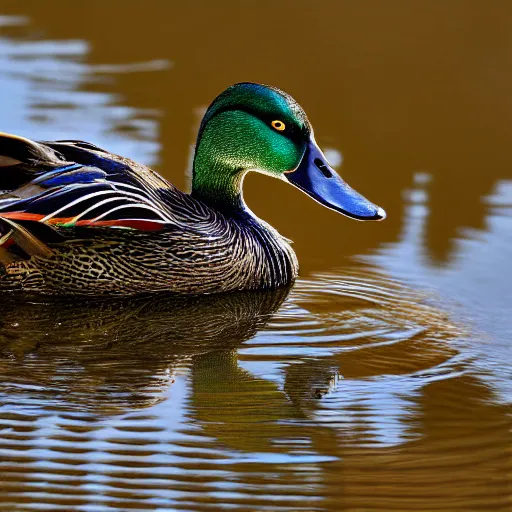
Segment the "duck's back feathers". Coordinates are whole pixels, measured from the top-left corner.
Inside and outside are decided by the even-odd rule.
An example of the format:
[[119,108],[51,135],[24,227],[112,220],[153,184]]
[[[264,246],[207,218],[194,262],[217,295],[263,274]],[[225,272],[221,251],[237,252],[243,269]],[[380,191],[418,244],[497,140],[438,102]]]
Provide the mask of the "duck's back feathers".
[[36,142],[12,135],[0,133],[0,262],[7,263],[32,256],[44,254],[50,250],[46,244],[49,238],[65,237],[68,230],[85,227],[90,228],[121,228],[142,231],[163,230],[173,225],[172,215],[164,199],[166,191],[172,195],[179,192],[154,172],[127,159],[109,153],[87,142],[77,141]]

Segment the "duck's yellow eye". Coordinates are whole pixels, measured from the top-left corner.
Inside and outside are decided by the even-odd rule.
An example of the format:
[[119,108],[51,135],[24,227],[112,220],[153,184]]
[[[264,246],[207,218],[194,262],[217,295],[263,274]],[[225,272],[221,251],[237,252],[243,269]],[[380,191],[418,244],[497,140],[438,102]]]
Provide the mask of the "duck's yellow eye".
[[278,120],[274,120],[271,124],[273,128],[279,131],[284,131],[286,127],[286,126],[283,121]]

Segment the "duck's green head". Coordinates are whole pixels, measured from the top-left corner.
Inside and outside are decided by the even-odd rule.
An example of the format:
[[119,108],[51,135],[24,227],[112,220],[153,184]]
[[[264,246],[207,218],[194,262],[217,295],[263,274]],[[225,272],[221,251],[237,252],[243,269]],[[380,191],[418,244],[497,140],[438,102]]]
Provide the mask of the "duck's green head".
[[195,152],[192,195],[223,211],[236,210],[244,207],[241,190],[243,178],[247,171],[253,170],[282,179],[294,185],[325,206],[359,220],[382,220],[385,216],[385,212],[349,187],[331,167],[315,141],[312,128],[304,111],[292,97],[277,88],[253,83],[240,83],[230,87],[217,97],[208,109],[201,123]]

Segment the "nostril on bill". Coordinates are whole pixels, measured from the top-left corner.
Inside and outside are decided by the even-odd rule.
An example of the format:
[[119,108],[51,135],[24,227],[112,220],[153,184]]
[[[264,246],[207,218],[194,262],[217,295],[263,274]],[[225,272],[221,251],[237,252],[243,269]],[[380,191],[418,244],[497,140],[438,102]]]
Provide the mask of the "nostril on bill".
[[315,158],[314,162],[317,167],[322,173],[326,178],[330,178],[333,176],[332,173],[329,168],[320,158]]

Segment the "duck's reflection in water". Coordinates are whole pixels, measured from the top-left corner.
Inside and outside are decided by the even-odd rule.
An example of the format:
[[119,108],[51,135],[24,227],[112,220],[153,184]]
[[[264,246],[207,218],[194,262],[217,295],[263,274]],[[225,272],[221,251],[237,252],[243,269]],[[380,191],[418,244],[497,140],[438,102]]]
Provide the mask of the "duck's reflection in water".
[[164,296],[115,301],[80,302],[75,300],[61,300],[48,302],[16,300],[4,297],[0,317],[0,372],[3,376],[0,389],[6,401],[13,395],[51,400],[57,408],[77,407],[91,412],[111,414],[151,405],[162,399],[162,391],[172,384],[174,371],[182,365],[186,365],[190,359],[205,353],[215,353],[209,357],[219,362],[214,373],[230,372],[229,354],[244,341],[253,337],[279,307],[288,294],[288,288],[270,293],[236,293],[203,297],[180,297]]

